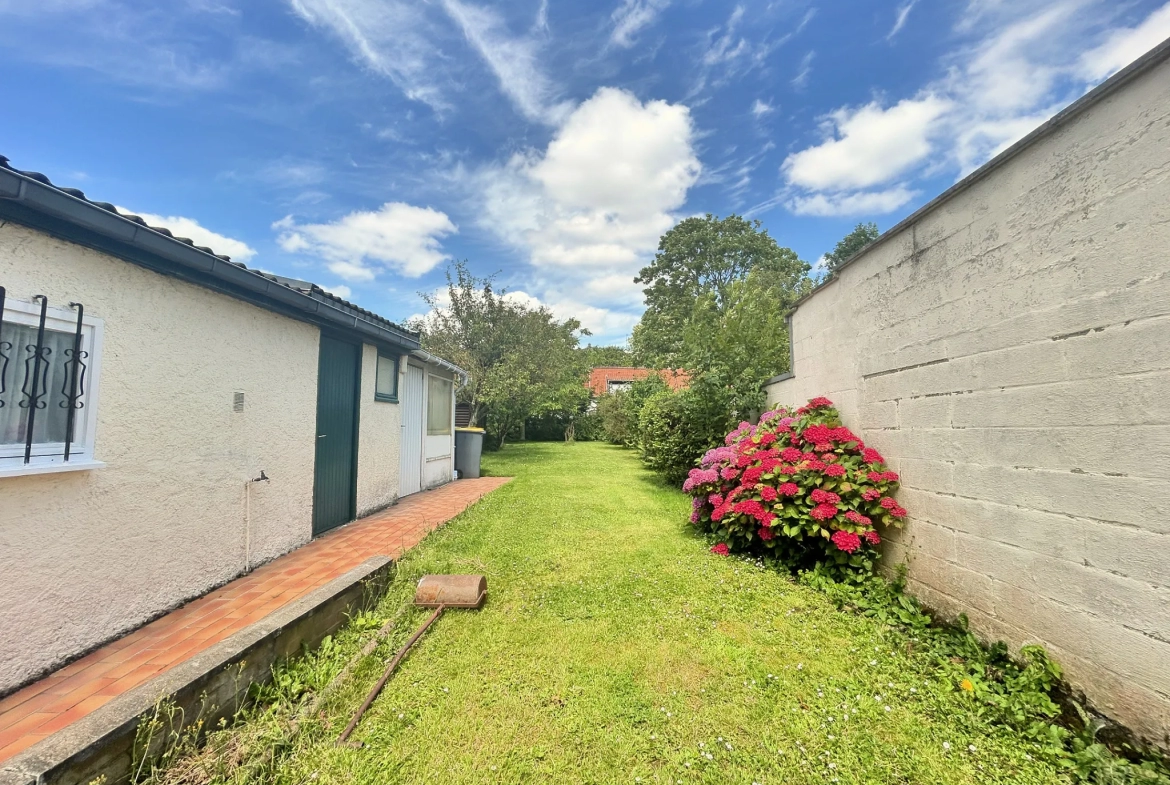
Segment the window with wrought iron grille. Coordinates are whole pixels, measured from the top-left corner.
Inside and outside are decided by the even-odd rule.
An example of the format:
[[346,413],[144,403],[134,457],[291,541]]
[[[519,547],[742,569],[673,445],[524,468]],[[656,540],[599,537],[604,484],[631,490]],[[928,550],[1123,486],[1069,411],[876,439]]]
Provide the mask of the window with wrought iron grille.
[[0,477],[49,471],[91,468],[101,465],[94,460],[93,451],[102,332],[102,321],[86,315],[81,303],[50,304],[45,297],[37,296],[28,301],[15,300],[0,286]]

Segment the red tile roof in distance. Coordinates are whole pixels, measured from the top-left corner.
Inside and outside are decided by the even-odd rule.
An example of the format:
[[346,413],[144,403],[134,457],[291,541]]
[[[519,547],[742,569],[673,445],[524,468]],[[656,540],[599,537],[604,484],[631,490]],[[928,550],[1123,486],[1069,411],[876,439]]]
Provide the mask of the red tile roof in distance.
[[685,371],[664,369],[656,371],[643,367],[596,367],[591,370],[587,386],[595,397],[608,393],[608,383],[613,382],[631,382],[644,379],[654,372],[659,373],[671,389],[676,390],[686,387],[689,381],[689,377]]

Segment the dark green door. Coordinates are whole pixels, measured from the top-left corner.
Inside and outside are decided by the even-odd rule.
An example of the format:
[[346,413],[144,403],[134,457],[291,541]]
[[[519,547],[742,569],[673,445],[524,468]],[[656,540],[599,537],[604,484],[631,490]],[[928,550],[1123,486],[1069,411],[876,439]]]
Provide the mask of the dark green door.
[[320,345],[317,414],[313,527],[314,536],[353,520],[356,514],[356,467],[358,420],[358,396],[360,373],[360,346],[322,335]]

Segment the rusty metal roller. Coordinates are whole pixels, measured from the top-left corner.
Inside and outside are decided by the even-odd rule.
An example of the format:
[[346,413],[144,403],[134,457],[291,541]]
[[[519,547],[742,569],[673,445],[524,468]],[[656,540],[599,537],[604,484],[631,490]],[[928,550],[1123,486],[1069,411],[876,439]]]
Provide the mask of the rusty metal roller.
[[421,607],[437,607],[477,609],[483,605],[487,591],[487,584],[485,575],[469,574],[465,575],[427,575],[420,580],[415,593],[414,604]]

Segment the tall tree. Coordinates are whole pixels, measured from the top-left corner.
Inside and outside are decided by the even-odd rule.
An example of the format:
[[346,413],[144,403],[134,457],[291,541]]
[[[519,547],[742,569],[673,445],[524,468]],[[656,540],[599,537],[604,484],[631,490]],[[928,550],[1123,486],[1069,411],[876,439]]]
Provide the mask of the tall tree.
[[555,411],[558,407],[575,408],[580,404],[568,392],[584,389],[586,366],[578,350],[580,336],[589,334],[576,319],[557,320],[545,306],[533,307],[508,298],[506,289],[495,290],[492,277],[480,279],[471,274],[463,262],[448,267],[446,298],[427,293],[419,293],[431,310],[427,317],[410,324],[422,334],[423,347],[463,367],[471,377],[470,383],[459,391],[458,399],[471,407],[471,424],[486,424],[491,441],[502,447],[509,431],[530,416]]
[[619,346],[600,346],[588,345],[579,349],[582,354],[586,364],[589,368],[606,366],[615,367],[628,367],[634,365],[634,358],[630,350]]
[[[657,367],[685,367],[700,374],[716,368],[735,379],[754,368],[770,362],[771,351],[745,365],[759,340],[783,344],[782,315],[808,286],[808,266],[790,249],[779,246],[758,221],[749,221],[735,214],[722,219],[710,214],[683,220],[662,236],[656,257],[634,281],[643,284],[647,309],[630,342],[638,359]],[[770,326],[748,319],[749,312],[756,318],[766,318]],[[777,335],[773,322],[781,324]],[[770,336],[762,337],[767,330],[773,330]]]
[[833,250],[825,254],[826,266],[831,271],[835,271],[846,261],[867,245],[878,238],[881,234],[875,222],[868,223],[858,223],[856,227],[838,242]]

